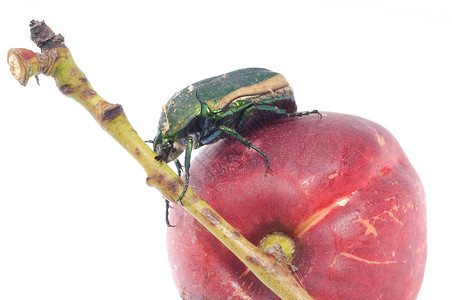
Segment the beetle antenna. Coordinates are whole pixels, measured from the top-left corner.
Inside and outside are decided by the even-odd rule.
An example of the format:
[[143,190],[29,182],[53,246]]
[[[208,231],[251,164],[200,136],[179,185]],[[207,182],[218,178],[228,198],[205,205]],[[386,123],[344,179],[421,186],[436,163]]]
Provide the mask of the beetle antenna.
[[153,143],[155,142],[152,140],[148,140],[143,142],[148,143],[154,144]]

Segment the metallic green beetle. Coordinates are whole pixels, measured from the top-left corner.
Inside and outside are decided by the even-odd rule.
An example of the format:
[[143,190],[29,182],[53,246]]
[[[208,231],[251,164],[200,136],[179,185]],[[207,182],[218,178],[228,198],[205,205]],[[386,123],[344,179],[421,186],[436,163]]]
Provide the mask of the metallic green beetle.
[[210,78],[194,83],[174,95],[163,108],[158,127],[158,132],[153,142],[157,160],[166,162],[175,161],[180,175],[182,167],[177,158],[185,151],[185,187],[178,200],[179,204],[188,187],[189,177],[190,161],[192,150],[217,141],[224,136],[229,136],[260,153],[266,159],[267,169],[271,171],[269,160],[266,154],[239,134],[252,125],[257,118],[295,117],[315,113],[320,114],[317,110],[297,112],[292,89],[282,75],[263,68],[246,68]]

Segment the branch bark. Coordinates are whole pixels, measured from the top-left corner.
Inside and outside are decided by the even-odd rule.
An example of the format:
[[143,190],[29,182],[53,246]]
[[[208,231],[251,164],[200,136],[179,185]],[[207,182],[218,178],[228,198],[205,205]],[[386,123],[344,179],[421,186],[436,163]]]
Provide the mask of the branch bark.
[[[155,154],[138,135],[127,118],[121,105],[109,103],[98,94],[93,88],[85,75],[76,65],[69,50],[65,45],[63,36],[55,34],[44,22],[32,21],[30,25],[31,33],[31,38],[41,49],[41,54],[20,48],[11,49],[8,53],[8,61],[13,75],[22,85],[26,85],[31,76],[41,74],[53,77],[60,91],[65,95],[72,98],[82,105],[96,120],[100,126],[121,144],[138,162],[143,168],[147,175],[147,184],[158,189],[169,201],[176,202],[184,187],[184,182],[165,163],[156,161]],[[272,255],[265,253],[248,241],[194,192],[189,188],[183,198],[183,207],[226,246],[231,251],[269,288],[282,299],[312,299],[295,278],[292,273],[287,263],[282,263]]]

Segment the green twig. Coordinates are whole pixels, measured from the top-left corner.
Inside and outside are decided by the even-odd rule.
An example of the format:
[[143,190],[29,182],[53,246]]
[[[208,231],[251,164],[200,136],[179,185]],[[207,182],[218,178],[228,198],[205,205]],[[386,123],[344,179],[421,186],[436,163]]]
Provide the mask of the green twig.
[[[147,184],[156,188],[162,193],[164,197],[174,202],[180,195],[184,187],[184,183],[166,164],[155,160],[155,154],[138,135],[128,120],[121,105],[110,103],[97,94],[82,71],[76,65],[69,50],[64,43],[64,39],[61,35],[57,35],[43,22],[32,21],[30,25],[31,29],[31,38],[41,49],[42,53],[38,54],[26,49],[16,48],[8,51],[8,61],[13,75],[22,85],[26,85],[31,76],[42,74],[53,77],[60,91],[65,95],[74,99],[89,111],[103,129],[116,139],[140,164],[144,169],[147,175]],[[183,207],[227,247],[268,287],[279,296],[284,299],[312,299],[294,277],[287,263],[261,250],[249,242],[229,224],[204,201],[189,188],[185,194]]]

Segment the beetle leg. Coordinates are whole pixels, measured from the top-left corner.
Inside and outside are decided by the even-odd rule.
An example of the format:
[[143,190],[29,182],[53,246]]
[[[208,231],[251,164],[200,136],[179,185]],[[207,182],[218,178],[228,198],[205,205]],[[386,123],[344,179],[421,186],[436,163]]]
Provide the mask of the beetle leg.
[[169,200],[165,199],[166,210],[165,221],[166,221],[167,227],[175,227],[173,224],[172,226],[169,220],[169,209],[172,208],[170,204]]
[[[164,199],[165,201],[165,220],[168,227],[175,227],[173,224],[172,226],[169,220],[169,209],[172,208],[169,201],[170,200]],[[176,158],[175,163],[178,171],[178,175],[180,178],[181,174],[181,171],[182,167],[179,161]],[[154,141],[152,140],[143,141],[146,143],[152,143],[153,145]]]
[[295,117],[307,115],[315,113],[316,114],[322,118],[322,114],[317,110],[310,110],[312,111],[307,111],[292,113],[286,113],[285,115],[288,117]]
[[284,117],[296,117],[303,116],[315,113],[322,117],[322,114],[317,110],[304,111],[302,112],[289,113],[284,109],[283,109],[268,105],[257,105],[256,108],[258,110],[270,111],[271,112]]
[[189,136],[186,140],[187,144],[186,143],[185,156],[185,185],[183,190],[177,201],[180,205],[184,205],[182,203],[182,199],[184,195],[188,188],[189,182],[189,176],[190,162],[191,154],[193,147],[193,138]]
[[286,115],[287,113],[287,111],[285,109],[276,107],[271,105],[256,105],[255,108],[256,110],[267,111],[274,113],[278,115]]
[[242,136],[236,131],[232,129],[222,125],[218,128],[222,131],[226,133],[232,137],[248,147],[250,147],[255,150],[259,153],[265,158],[267,166],[266,175],[269,170],[272,174],[274,173],[270,167],[269,159],[265,153]]
[[[165,199],[166,210],[165,219],[166,223],[168,227],[175,227],[173,224],[172,226],[169,220],[169,212],[170,208],[172,208],[170,204],[169,200]],[[177,158],[174,162],[176,166],[179,178],[180,176],[181,178],[182,166],[179,160]]]
[[181,173],[183,168],[179,160],[177,159],[175,160],[174,161],[174,162],[176,166],[179,178],[180,176],[181,178]]

